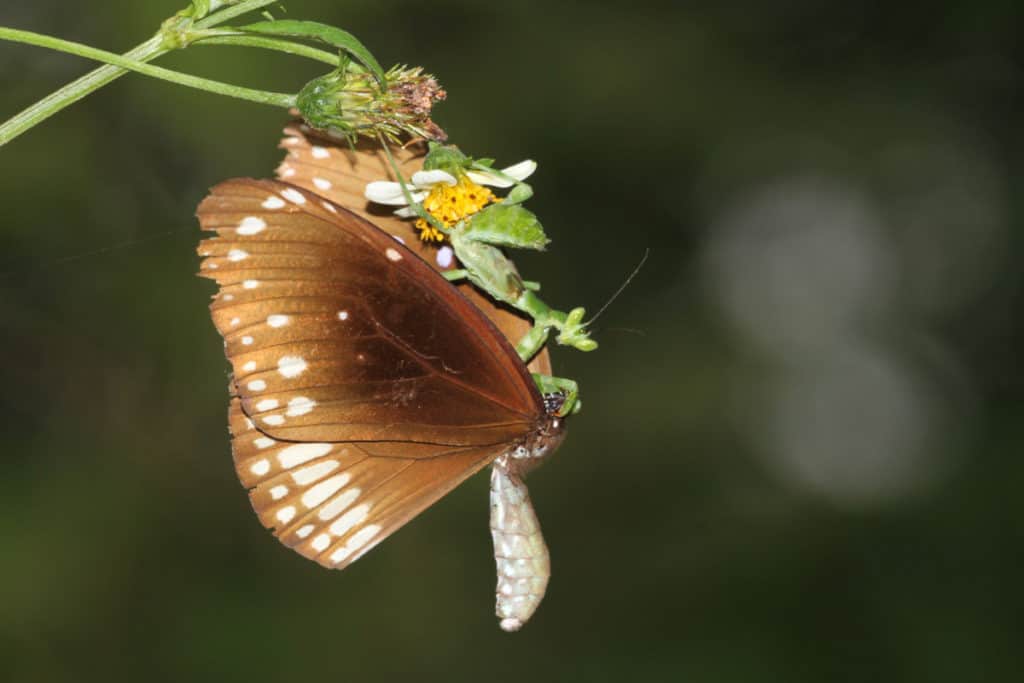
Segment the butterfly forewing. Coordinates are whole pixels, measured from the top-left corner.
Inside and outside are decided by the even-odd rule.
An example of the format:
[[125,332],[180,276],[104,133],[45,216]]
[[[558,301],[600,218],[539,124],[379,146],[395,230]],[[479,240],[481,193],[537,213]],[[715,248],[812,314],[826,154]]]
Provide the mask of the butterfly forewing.
[[[395,180],[394,172],[381,147],[365,142],[350,145],[347,141],[334,139],[310,129],[303,124],[297,123],[286,128],[280,147],[286,151],[286,157],[277,169],[278,178],[316,193],[370,220],[377,226],[401,240],[414,252],[439,272],[459,267],[450,246],[419,242],[409,220],[398,219],[392,212],[393,207],[377,206],[366,201],[364,194],[367,183],[380,180]],[[499,305],[480,293],[470,283],[462,283],[458,290],[484,313],[514,345],[530,330],[531,323],[516,313]],[[425,152],[423,146],[412,145],[406,148],[392,147],[392,155],[405,179],[421,169]],[[544,348],[529,364],[530,371],[552,375],[548,352]]]
[[313,194],[275,181],[235,180],[218,185],[197,210],[202,227],[217,234],[200,244],[201,274],[220,284],[210,310],[232,366],[230,421],[236,470],[262,523],[294,550],[329,567],[342,568],[535,429],[545,410],[534,383],[508,342],[487,318],[416,255],[366,221]]
[[529,431],[540,411],[537,391],[508,344],[478,311],[412,253],[367,222],[315,196],[273,181],[238,180],[220,184],[198,210],[202,227],[219,235],[199,245],[204,258],[200,273],[217,281],[222,289],[212,306],[213,321],[225,339],[243,409],[262,431],[275,438],[304,441],[395,440],[458,445],[485,445],[509,442]]

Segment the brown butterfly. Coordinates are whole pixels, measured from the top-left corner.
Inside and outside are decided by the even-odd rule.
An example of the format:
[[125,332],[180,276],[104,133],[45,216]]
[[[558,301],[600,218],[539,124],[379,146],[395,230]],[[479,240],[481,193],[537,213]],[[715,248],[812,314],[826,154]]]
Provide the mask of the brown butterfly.
[[[491,523],[499,575],[497,607],[503,629],[516,630],[529,618],[543,597],[549,574],[548,554],[521,475],[554,449],[565,435],[558,395],[543,397],[503,332],[462,293],[437,273],[440,263],[429,264],[391,234],[318,194],[282,182],[241,179],[218,184],[197,210],[202,228],[218,234],[200,244],[201,273],[221,286],[210,309],[233,369],[229,418],[236,469],[260,519],[285,545],[331,569],[347,566],[479,469],[494,462],[491,483]],[[303,137],[312,159],[328,157]],[[426,248],[409,241],[422,254]]]

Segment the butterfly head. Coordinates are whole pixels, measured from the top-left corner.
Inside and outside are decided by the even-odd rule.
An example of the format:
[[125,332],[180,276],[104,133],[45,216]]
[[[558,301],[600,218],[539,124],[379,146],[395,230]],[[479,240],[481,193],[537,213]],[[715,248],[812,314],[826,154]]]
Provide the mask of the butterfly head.
[[560,445],[567,434],[566,423],[566,418],[553,412],[548,414],[547,419],[532,438],[532,456],[536,461],[551,455]]
[[566,418],[558,413],[566,397],[560,393],[544,394],[545,415],[540,421],[537,428],[520,443],[507,453],[508,464],[514,464],[518,474],[523,475],[532,470],[557,450],[567,434]]

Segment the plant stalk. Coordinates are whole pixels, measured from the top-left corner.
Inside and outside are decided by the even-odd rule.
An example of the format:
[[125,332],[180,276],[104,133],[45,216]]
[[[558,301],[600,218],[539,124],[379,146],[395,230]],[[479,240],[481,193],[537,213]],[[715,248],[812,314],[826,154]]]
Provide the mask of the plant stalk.
[[[50,94],[9,119],[0,126],[0,147],[48,118],[128,72],[130,69],[108,63],[90,72]],[[223,9],[195,23],[196,29],[207,29],[219,25],[236,17],[272,4],[278,0],[249,0]],[[148,63],[172,50],[166,43],[164,34],[161,32],[122,55],[124,59],[137,63]]]
[[[87,46],[82,44],[30,32],[4,28],[0,28],[0,39],[36,45],[90,59],[105,62],[114,68],[114,72],[108,72],[106,81],[85,80],[101,71],[98,70],[54,93],[55,99],[46,98],[0,127],[0,145],[4,144],[18,134],[117,76],[123,71],[128,70],[189,87],[260,103],[287,108],[295,105],[295,96],[291,94],[276,93],[251,89],[193,76],[151,65],[144,62]],[[142,45],[152,50],[151,59],[165,52],[159,36]],[[67,91],[77,84],[74,96]],[[43,105],[49,101],[49,106]]]
[[[12,117],[0,126],[0,147],[29,129],[126,73],[127,69],[107,64],[96,69],[55,91]],[[124,54],[125,58],[141,63],[157,58],[168,51],[163,45],[162,37],[157,35]]]

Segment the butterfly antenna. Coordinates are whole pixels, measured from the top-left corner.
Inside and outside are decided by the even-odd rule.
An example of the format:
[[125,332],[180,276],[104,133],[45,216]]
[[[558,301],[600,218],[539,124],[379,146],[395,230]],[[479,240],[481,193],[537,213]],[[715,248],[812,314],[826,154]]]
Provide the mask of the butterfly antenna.
[[617,290],[589,321],[583,324],[588,327],[602,315],[605,310],[619,297],[640,271],[645,264],[650,254],[650,248],[646,248],[640,261],[631,273]]

